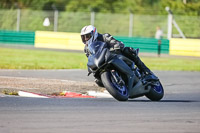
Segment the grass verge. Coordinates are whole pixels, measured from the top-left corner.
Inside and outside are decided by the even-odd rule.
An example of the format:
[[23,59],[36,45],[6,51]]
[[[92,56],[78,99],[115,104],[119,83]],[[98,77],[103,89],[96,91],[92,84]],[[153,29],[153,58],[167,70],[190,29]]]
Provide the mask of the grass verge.
[[0,48],[0,69],[86,69],[87,58],[86,57],[83,53],[60,52],[52,51],[38,50],[34,50],[16,49],[4,48]]
[[[60,52],[56,51],[37,50],[23,49],[1,48],[0,49],[0,69],[86,69],[87,59],[84,53]],[[144,56],[146,57],[141,57],[141,58],[146,65],[152,70],[167,70],[186,71],[200,71],[200,58],[194,58],[172,57],[171,56],[165,57],[148,57]]]

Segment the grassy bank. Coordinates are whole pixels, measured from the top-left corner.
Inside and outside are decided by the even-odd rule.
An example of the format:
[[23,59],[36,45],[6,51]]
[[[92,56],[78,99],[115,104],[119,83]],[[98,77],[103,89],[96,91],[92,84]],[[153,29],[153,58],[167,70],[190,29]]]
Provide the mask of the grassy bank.
[[[35,50],[16,49],[6,48],[0,48],[0,69],[86,69],[87,59],[84,53],[80,53],[62,52],[55,51]],[[199,58],[167,57],[141,57],[141,58],[148,67],[153,70],[169,70],[188,71],[200,71],[200,60]]]
[[0,69],[86,69],[86,67],[87,59],[83,53],[74,53],[49,51],[35,50],[14,49],[5,48],[0,48]]

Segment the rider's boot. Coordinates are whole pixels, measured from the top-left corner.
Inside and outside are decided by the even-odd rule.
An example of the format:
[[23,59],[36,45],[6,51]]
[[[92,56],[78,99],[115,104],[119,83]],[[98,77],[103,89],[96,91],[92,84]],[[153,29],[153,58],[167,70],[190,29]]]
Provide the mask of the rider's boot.
[[145,75],[144,78],[145,81],[149,81],[153,80],[157,81],[158,80],[158,76],[157,78],[154,73],[142,62],[138,56],[137,56],[135,60],[135,63],[139,69],[143,72],[144,72]]
[[153,73],[141,60],[137,54],[138,54],[133,48],[129,47],[125,47],[123,51],[123,55],[124,55],[135,62],[135,64],[145,75],[144,80],[148,81],[151,80],[158,80],[158,79]]

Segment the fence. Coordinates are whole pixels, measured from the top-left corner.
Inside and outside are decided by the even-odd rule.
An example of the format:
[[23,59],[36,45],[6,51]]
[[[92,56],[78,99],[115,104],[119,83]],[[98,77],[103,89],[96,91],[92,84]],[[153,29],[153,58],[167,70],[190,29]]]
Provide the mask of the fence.
[[[79,33],[82,27],[89,24],[94,24],[97,28],[100,33],[104,33],[108,32],[113,35],[118,36],[122,36],[145,37],[154,37],[156,30],[156,26],[160,26],[164,33],[164,38],[166,38],[167,32],[167,15],[148,15],[126,14],[95,13],[85,12],[62,12],[46,11],[28,10],[22,9],[24,10],[15,9],[17,10],[0,10],[0,17],[1,15],[0,24],[0,30],[9,30],[32,31],[40,30],[45,31],[71,32]],[[179,16],[175,15],[174,17],[176,21],[186,37],[200,38],[200,16]],[[48,18],[50,25],[45,27],[43,24],[45,18]],[[173,29],[173,33],[176,34],[178,33],[174,27]]]

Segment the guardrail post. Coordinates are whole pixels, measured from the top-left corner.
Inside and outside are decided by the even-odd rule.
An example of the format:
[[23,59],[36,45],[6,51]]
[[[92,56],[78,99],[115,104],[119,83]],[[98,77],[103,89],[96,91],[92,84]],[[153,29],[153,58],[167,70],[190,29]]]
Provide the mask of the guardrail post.
[[20,29],[20,19],[21,11],[18,7],[17,12],[17,20],[16,31],[19,31]]
[[172,14],[168,14],[168,31],[167,38],[170,40],[172,36],[172,22],[173,18]]
[[57,32],[58,20],[58,10],[54,10],[54,32]]
[[95,12],[93,10],[91,13],[91,17],[90,24],[94,26],[95,20]]
[[132,37],[133,27],[133,15],[134,14],[130,13],[129,22],[129,37]]

